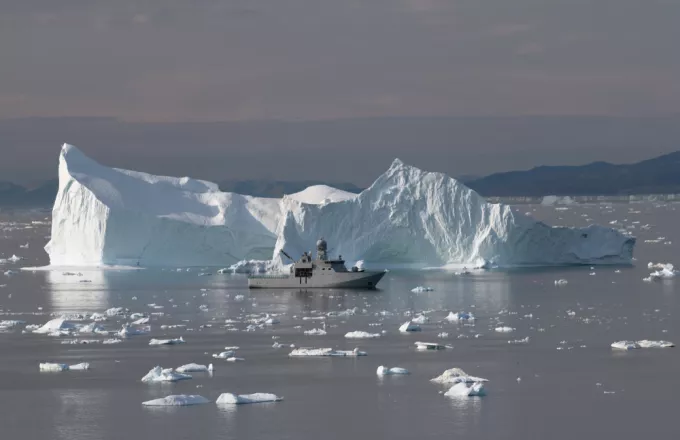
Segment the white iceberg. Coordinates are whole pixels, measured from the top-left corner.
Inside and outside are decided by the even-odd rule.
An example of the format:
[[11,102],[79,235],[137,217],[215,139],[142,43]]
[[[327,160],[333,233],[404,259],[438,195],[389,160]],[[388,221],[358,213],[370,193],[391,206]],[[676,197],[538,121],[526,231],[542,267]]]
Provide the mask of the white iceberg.
[[463,381],[452,386],[444,395],[448,397],[463,397],[480,396],[484,396],[485,394],[484,384],[480,382],[476,382],[469,385]]
[[376,371],[377,375],[381,376],[388,375],[406,375],[410,374],[410,372],[404,368],[398,367],[387,368],[383,366],[379,366]]
[[417,332],[421,331],[421,327],[415,324],[414,324],[410,321],[408,321],[400,326],[399,329],[400,332],[404,333]]
[[488,203],[475,192],[445,174],[425,172],[397,160],[362,194],[349,196],[331,187],[315,187],[278,199],[253,197],[219,191],[216,184],[195,179],[167,177],[105,167],[90,159],[73,146],[64,144],[59,159],[59,190],[53,207],[51,239],[46,248],[52,266],[93,266],[108,265],[149,266],[229,266],[244,260],[273,260],[272,267],[284,267],[279,251],[284,249],[293,256],[311,249],[318,238],[323,236],[346,261],[365,261],[367,266],[388,266],[438,267],[450,264],[477,264],[483,261],[495,266],[530,265],[631,263],[635,239],[610,228],[598,226],[583,228],[552,227],[526,216],[515,214],[510,206]]
[[568,281],[565,279],[558,279],[560,280],[555,280],[554,283],[557,286],[563,286],[568,284]]
[[149,345],[172,345],[183,344],[185,343],[184,339],[181,336],[180,338],[168,339],[153,339],[153,338],[149,341]]
[[248,404],[257,403],[278,402],[283,400],[283,398],[271,393],[258,393],[239,395],[228,393],[222,393],[216,401],[216,404]]
[[191,375],[180,373],[182,372],[176,372],[171,368],[164,369],[160,366],[156,366],[149,371],[141,380],[143,382],[176,382],[181,380],[192,379]]
[[209,403],[209,400],[199,395],[171,395],[163,398],[155,399],[143,402],[142,405],[149,406],[185,406],[203,404]]
[[463,382],[464,383],[486,382],[489,380],[482,378],[468,375],[466,372],[459,368],[452,368],[445,371],[439,376],[430,380],[433,382],[443,384],[455,384]]
[[76,330],[75,324],[69,322],[62,318],[57,318],[49,321],[45,324],[39,328],[33,331],[33,333],[42,334],[48,334],[63,333],[67,334]]

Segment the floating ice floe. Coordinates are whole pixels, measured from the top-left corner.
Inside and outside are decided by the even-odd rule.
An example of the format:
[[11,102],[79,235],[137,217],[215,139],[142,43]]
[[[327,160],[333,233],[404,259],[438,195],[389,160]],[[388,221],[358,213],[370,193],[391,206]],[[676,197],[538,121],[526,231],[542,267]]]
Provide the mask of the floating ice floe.
[[148,317],[143,317],[136,320],[131,323],[133,325],[144,325],[149,323],[150,322],[150,318]]
[[39,370],[42,372],[50,372],[73,371],[84,371],[89,369],[89,363],[82,363],[71,365],[60,363],[52,363],[49,362],[45,363],[39,363]]
[[509,333],[515,331],[515,329],[511,327],[505,326],[495,327],[495,331],[501,333]]
[[304,334],[307,335],[317,335],[321,336],[323,335],[327,335],[327,333],[325,330],[317,328],[313,329],[304,331]]
[[54,372],[67,371],[69,367],[67,364],[57,363],[51,363],[47,362],[49,363],[40,363],[39,366],[39,370],[42,372]]
[[150,326],[146,326],[134,327],[127,323],[122,325],[122,328],[115,334],[122,338],[129,338],[127,337],[142,335],[150,333],[151,329]]
[[20,257],[16,255],[12,255],[11,257],[7,258],[7,261],[15,263],[24,259],[23,257]]
[[460,368],[452,368],[445,371],[439,376],[431,379],[431,383],[432,382],[443,384],[447,384],[468,383],[487,382],[488,380],[484,378],[472,376],[469,375]]
[[376,371],[377,375],[381,376],[388,375],[406,375],[410,374],[410,372],[404,368],[398,367],[387,368],[383,366],[379,366]]
[[222,393],[216,401],[216,404],[250,404],[257,403],[278,402],[283,400],[283,398],[271,393],[258,393],[239,395],[228,393]]
[[99,324],[95,322],[88,324],[78,328],[78,333],[85,333],[104,334],[108,334],[108,332],[104,327]]
[[484,396],[485,394],[484,384],[480,382],[476,382],[469,385],[463,382],[461,382],[452,386],[444,395],[448,397],[465,397],[480,396]]
[[347,357],[366,356],[367,352],[359,351],[357,347],[353,351],[334,350],[331,348],[297,348],[292,351],[289,355],[291,357],[324,357],[328,356],[335,357]]
[[6,330],[13,329],[21,325],[23,325],[27,323],[25,321],[17,320],[2,320],[4,321],[0,321],[0,330]]
[[213,371],[213,367],[211,363],[207,366],[199,364],[193,363],[183,365],[175,369],[178,373],[202,372],[209,372]]
[[447,315],[446,319],[451,322],[468,321],[474,321],[475,317],[472,313],[464,312],[460,311],[462,312],[451,312]]
[[213,358],[222,359],[227,359],[233,357],[235,353],[235,351],[231,350],[227,350],[229,351],[224,351],[220,353],[211,355]]
[[676,346],[672,342],[664,341],[641,340],[639,341],[618,341],[611,344],[611,348],[622,350],[628,350],[644,348],[668,348]]
[[508,340],[508,344],[528,344],[530,340],[530,339],[528,336],[522,339],[512,340]]
[[399,329],[400,332],[404,333],[417,332],[421,331],[421,327],[420,326],[415,324],[411,321],[408,321],[400,326]]
[[83,363],[76,364],[74,365],[70,365],[68,368],[68,370],[73,371],[82,371],[89,370],[89,363],[85,362]]
[[164,369],[160,366],[156,366],[149,371],[141,380],[143,382],[174,382],[189,379],[193,379],[191,375],[176,372],[171,368]]
[[120,316],[124,316],[127,312],[128,314],[129,310],[125,308],[121,307],[114,307],[107,309],[104,313],[105,315],[109,317]]
[[560,280],[555,280],[554,283],[557,286],[563,286],[568,284],[568,281],[565,279],[558,279]]
[[149,406],[185,406],[203,404],[209,403],[209,400],[199,395],[170,395],[163,398],[155,399],[143,402],[142,405]]
[[647,282],[660,280],[665,279],[673,278],[677,275],[678,271],[674,269],[674,265],[669,263],[653,263],[652,262],[648,263],[648,269],[658,269],[650,274],[648,278],[643,278],[643,281],[647,281]]
[[185,342],[182,336],[181,338],[171,339],[151,339],[149,343],[149,345],[171,345],[184,344]]
[[411,288],[411,292],[416,293],[420,293],[434,291],[433,287],[418,286],[412,289]]
[[382,335],[379,333],[370,333],[362,331],[353,331],[345,334],[345,338],[352,339],[371,339],[378,338]]
[[451,346],[434,343],[424,342],[415,342],[416,348],[416,349],[421,350],[442,350],[452,348]]

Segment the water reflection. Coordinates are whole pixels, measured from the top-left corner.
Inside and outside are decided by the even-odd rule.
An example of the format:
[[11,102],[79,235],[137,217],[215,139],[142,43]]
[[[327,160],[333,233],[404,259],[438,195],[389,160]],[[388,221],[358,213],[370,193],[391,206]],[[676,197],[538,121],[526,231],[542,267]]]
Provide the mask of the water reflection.
[[101,429],[103,419],[106,415],[105,405],[106,407],[107,393],[103,390],[53,390],[59,403],[58,408],[52,412],[53,416],[54,431],[57,439],[69,440],[80,439],[96,440],[104,438],[105,432]]
[[53,311],[91,311],[109,308],[109,290],[108,271],[96,270],[89,270],[80,272],[54,271],[46,271],[46,287],[49,293],[48,299]]

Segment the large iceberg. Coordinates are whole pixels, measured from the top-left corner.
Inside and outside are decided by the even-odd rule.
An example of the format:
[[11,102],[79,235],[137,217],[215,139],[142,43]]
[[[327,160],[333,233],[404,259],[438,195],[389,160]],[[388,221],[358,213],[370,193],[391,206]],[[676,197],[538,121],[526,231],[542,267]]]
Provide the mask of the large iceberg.
[[552,227],[523,215],[516,215],[509,206],[488,203],[478,194],[444,174],[423,171],[397,160],[367,189],[357,195],[321,185],[278,199],[253,197],[219,191],[216,184],[199,180],[158,176],[102,166],[66,143],[61,150],[59,169],[59,190],[53,210],[52,237],[46,248],[53,266],[137,265],[142,266],[228,266],[246,260],[273,260],[272,267],[283,267],[280,250],[295,256],[311,250],[320,236],[330,243],[334,255],[341,255],[350,263],[363,260],[367,266],[438,267],[457,264],[468,265],[493,264],[502,266],[631,263],[635,239],[613,229],[599,226],[583,228]]

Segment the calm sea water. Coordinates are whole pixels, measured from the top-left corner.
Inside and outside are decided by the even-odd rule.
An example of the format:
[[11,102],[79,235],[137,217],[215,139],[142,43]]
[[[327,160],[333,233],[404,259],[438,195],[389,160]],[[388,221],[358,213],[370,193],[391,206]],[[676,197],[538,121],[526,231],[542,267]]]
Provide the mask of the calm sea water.
[[[634,267],[582,267],[478,272],[464,277],[442,271],[389,272],[376,292],[330,291],[247,291],[245,277],[233,275],[197,276],[212,269],[83,272],[73,277],[59,272],[24,272],[0,278],[0,320],[16,319],[39,325],[62,313],[102,312],[111,307],[126,307],[132,312],[151,313],[152,334],[132,337],[117,345],[63,345],[68,338],[21,333],[23,326],[0,334],[0,438],[99,439],[324,439],[367,438],[567,439],[600,437],[626,439],[674,435],[680,356],[677,349],[651,349],[617,352],[609,344],[622,339],[661,339],[679,342],[680,280],[646,283],[648,261],[677,262],[679,205],[646,203],[626,205],[581,205],[558,211],[553,207],[518,207],[554,224],[581,226],[593,222],[604,224],[617,220],[639,238]],[[49,212],[0,212],[0,259],[16,254],[27,259],[0,266],[0,272],[48,263],[43,249],[50,226],[31,222],[44,220]],[[211,403],[195,407],[147,408],[141,402],[172,394],[199,394],[214,402],[221,392],[248,393],[269,391],[285,398],[281,403],[222,407]],[[452,366],[488,379],[487,396],[462,399],[444,397],[445,388],[429,381]],[[153,366],[175,367],[192,362],[215,365],[215,374],[193,373],[193,379],[173,384],[146,384],[139,381]],[[365,350],[367,357],[289,359],[290,348],[272,348],[274,341],[299,346]],[[71,363],[90,362],[91,370],[82,372],[39,373],[40,361]],[[357,307],[356,315],[326,318],[328,336],[304,336],[302,331],[320,326],[320,321],[306,319]],[[404,314],[426,312],[429,320],[418,334],[400,334],[397,329],[407,319]],[[471,311],[478,317],[474,326],[457,325],[443,320],[449,311]],[[276,315],[281,324],[246,332],[248,316]],[[211,358],[226,346],[240,346],[237,355],[246,359],[235,364]],[[378,365],[406,367],[413,374],[403,377],[377,377]],[[454,348],[435,352],[416,352],[414,341],[442,342]],[[343,338],[351,330],[386,332],[379,339],[354,341]],[[150,337],[182,337],[187,341],[184,345],[149,347]],[[108,330],[117,331],[125,319],[119,316],[102,323]],[[409,290],[418,285],[431,286],[435,291],[415,294]],[[492,330],[502,324],[517,329],[505,335]],[[529,344],[519,345],[507,342],[529,336]],[[568,279],[568,285],[556,288],[553,280]],[[225,327],[226,319],[236,320],[232,332]],[[80,335],[86,339],[105,339],[101,336]],[[440,332],[448,332],[448,339],[437,338]],[[186,327],[162,329],[163,324]]]

